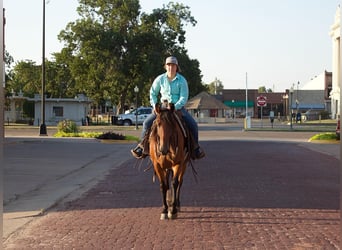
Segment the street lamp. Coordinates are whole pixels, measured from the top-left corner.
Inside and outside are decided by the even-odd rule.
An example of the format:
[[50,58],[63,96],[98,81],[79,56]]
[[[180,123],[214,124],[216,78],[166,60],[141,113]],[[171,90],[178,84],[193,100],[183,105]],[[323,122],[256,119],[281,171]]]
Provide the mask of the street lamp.
[[135,85],[134,91],[136,95],[136,106],[135,104],[136,108],[135,114],[136,118],[136,122],[135,124],[136,126],[135,128],[137,131],[138,127],[138,96],[139,88],[136,86]]
[[292,120],[292,109],[293,95],[294,90],[293,86],[292,86],[289,91],[290,91],[291,100],[290,101],[290,126],[291,130],[293,129]]
[[283,100],[285,100],[284,109],[284,115],[287,121],[287,112],[288,112],[287,108],[288,94],[286,94],[282,96]]
[[298,114],[299,105],[299,101],[298,97],[299,87],[300,82],[298,80],[297,84],[296,99],[296,111]]
[[235,119],[235,105],[234,107],[235,103],[235,100],[232,100],[233,112],[233,119]]
[[42,46],[42,76],[41,103],[41,119],[40,132],[40,136],[48,135],[47,134],[47,130],[45,122],[45,0],[43,0],[43,23]]

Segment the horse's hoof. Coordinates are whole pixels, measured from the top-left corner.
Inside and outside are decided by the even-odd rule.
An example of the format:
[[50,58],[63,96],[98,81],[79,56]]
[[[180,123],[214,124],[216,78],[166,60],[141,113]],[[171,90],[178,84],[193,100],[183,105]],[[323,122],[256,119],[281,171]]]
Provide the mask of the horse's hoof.
[[173,214],[170,212],[168,212],[168,219],[172,219],[170,220],[175,219],[177,218],[177,213]]
[[167,220],[168,219],[168,215],[165,213],[161,213],[160,220]]

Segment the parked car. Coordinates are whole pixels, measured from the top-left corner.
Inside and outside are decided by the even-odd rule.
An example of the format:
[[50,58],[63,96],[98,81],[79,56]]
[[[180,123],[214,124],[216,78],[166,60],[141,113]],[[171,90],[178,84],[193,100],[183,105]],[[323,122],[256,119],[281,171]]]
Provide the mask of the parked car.
[[136,114],[136,109],[134,109],[126,114],[120,114],[118,115],[117,124],[120,125],[129,126],[134,125],[136,124],[136,120],[137,118],[137,123],[141,125],[144,121],[152,112],[152,108],[150,107],[139,107]]
[[340,119],[338,119],[336,127],[336,135],[338,140],[340,140]]

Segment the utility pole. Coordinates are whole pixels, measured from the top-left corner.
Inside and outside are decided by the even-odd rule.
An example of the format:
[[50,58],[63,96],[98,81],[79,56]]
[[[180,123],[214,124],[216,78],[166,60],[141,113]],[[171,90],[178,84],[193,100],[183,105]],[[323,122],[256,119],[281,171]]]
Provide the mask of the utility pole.
[[[0,85],[0,164],[4,170],[4,162],[3,158],[4,154],[3,155],[4,145],[4,112],[5,96],[4,92],[5,84],[5,72],[4,68],[5,62],[5,53],[4,38],[5,14],[5,10],[3,7],[3,1],[1,0],[0,3],[0,8],[2,9],[0,21],[1,33],[0,45],[0,49],[2,52],[2,59],[0,64],[1,72],[2,82]],[[3,199],[3,171],[1,171],[0,177],[0,181],[1,189],[0,196],[1,202]],[[0,210],[1,214],[3,214],[3,206],[1,203]],[[3,228],[1,227],[0,231],[2,236],[3,232]]]
[[41,102],[41,119],[40,132],[40,136],[46,136],[47,134],[47,130],[45,122],[45,0],[43,0],[43,24],[42,43],[42,75]]

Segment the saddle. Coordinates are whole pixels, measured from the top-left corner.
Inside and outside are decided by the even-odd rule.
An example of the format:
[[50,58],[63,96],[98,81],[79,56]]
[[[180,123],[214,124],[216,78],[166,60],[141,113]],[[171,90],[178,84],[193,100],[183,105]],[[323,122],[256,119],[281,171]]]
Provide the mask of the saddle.
[[[196,147],[192,134],[184,120],[182,119],[182,115],[181,111],[177,111],[175,112],[174,113],[175,117],[183,133],[185,143],[184,147],[186,148],[192,159],[195,159],[194,151],[195,145]],[[146,132],[142,141],[141,144],[144,150],[143,153],[145,156],[149,155],[149,142],[153,131],[155,130],[156,126],[155,121],[154,121],[150,129]]]

